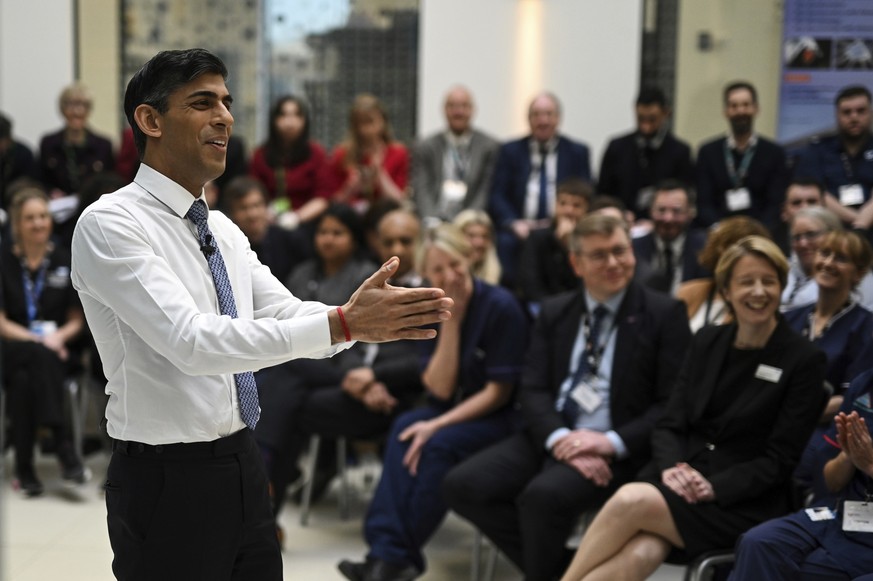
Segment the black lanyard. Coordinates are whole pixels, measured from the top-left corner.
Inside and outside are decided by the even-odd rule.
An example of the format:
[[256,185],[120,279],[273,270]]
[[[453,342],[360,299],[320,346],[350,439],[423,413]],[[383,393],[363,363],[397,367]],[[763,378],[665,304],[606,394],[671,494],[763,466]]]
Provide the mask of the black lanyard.
[[737,168],[734,159],[731,149],[726,139],[724,143],[724,151],[726,167],[729,178],[735,189],[742,187],[748,172],[757,144],[751,145],[746,149],[740,162],[739,168]]

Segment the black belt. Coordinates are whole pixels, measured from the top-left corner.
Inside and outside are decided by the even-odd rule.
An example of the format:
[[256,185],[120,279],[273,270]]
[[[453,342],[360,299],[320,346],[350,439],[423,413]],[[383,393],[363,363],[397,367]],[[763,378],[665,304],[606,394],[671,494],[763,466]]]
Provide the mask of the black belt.
[[213,457],[229,455],[244,451],[248,446],[252,436],[250,429],[246,428],[229,436],[206,442],[181,443],[153,445],[130,441],[113,440],[112,445],[113,452],[129,456],[164,458],[176,458]]

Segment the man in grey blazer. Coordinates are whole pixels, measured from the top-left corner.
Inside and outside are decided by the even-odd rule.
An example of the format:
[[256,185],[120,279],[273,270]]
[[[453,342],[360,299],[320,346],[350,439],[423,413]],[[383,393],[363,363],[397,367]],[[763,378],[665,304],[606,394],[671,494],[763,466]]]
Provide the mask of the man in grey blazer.
[[413,147],[411,180],[414,200],[418,214],[424,219],[435,218],[450,220],[460,211],[468,208],[485,209],[499,144],[491,137],[471,127],[471,120],[475,109],[470,91],[461,86],[455,86],[447,93],[445,101],[445,113],[448,126],[446,130],[427,137]]

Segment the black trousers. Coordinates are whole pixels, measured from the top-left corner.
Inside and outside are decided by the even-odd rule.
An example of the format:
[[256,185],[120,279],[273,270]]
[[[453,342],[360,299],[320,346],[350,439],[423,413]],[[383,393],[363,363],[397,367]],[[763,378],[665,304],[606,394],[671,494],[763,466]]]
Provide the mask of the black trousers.
[[211,442],[149,446],[132,442],[115,442],[105,485],[109,535],[114,555],[113,572],[119,581],[282,581],[282,560],[271,510],[262,458],[250,430],[245,429],[231,436]]
[[600,507],[620,485],[630,480],[637,471],[626,462],[620,461],[612,464],[613,478],[608,487],[598,487],[573,468],[552,458],[545,449],[534,445],[526,433],[516,433],[508,438],[470,457],[450,471],[443,481],[442,488],[445,500],[451,509],[471,522],[523,571],[527,581],[548,581],[558,578],[569,563],[570,554],[565,548],[565,543],[583,512]]

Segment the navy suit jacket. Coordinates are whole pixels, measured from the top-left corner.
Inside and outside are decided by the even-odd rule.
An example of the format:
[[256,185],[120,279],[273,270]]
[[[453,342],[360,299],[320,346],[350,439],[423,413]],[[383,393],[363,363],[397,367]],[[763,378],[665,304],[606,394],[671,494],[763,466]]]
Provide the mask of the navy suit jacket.
[[[489,202],[489,211],[497,229],[505,229],[511,222],[523,218],[524,205],[531,170],[530,135],[520,139],[506,143],[500,147],[493,177]],[[557,183],[572,176],[587,180],[591,180],[590,155],[587,145],[560,136],[557,147]]]
[[[631,462],[641,467],[650,457],[650,434],[668,399],[691,336],[687,321],[686,306],[681,302],[632,281],[616,316],[617,332],[611,379],[610,398],[612,427],[625,443]],[[557,429],[566,426],[560,414],[555,408],[561,385],[568,375],[573,346],[583,317],[587,310],[583,292],[576,291],[545,299],[528,348],[519,396],[527,430],[535,445],[544,448],[547,437]]]
[[[708,277],[712,275],[698,263],[698,255],[706,243],[708,233],[702,229],[687,229],[681,258],[682,264],[682,282],[699,278]],[[644,236],[633,239],[632,244],[637,263],[643,263],[647,265],[651,265],[653,258],[657,253],[655,237],[655,233],[651,232]]]

